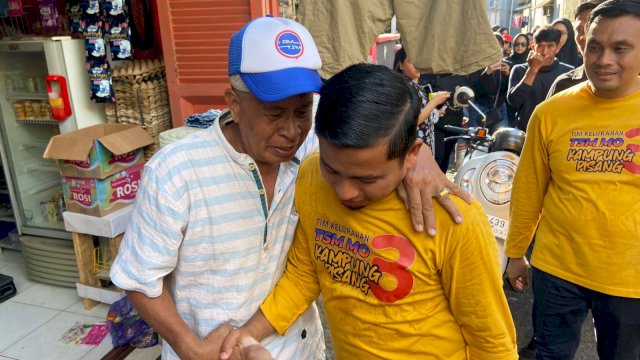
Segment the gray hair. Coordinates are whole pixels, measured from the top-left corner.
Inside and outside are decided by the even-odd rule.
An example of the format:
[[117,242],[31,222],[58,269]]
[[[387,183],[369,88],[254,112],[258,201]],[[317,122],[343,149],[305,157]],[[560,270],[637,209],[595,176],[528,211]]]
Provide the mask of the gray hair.
[[236,90],[244,92],[250,92],[250,91],[238,73],[230,76],[229,79],[232,87]]

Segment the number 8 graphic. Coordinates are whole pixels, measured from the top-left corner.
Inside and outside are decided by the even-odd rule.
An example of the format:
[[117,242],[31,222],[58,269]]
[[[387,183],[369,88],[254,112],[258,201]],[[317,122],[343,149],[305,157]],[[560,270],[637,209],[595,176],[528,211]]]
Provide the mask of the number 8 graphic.
[[372,263],[378,266],[379,270],[383,273],[383,277],[391,275],[396,278],[397,284],[395,289],[389,290],[385,289],[380,285],[369,281],[373,294],[381,301],[385,303],[393,303],[407,296],[411,291],[413,287],[413,276],[408,270],[415,260],[416,253],[414,247],[408,239],[395,235],[383,235],[373,238],[371,244],[372,248],[376,250],[393,249],[397,250],[399,254],[397,261],[388,261],[378,257],[372,258]]

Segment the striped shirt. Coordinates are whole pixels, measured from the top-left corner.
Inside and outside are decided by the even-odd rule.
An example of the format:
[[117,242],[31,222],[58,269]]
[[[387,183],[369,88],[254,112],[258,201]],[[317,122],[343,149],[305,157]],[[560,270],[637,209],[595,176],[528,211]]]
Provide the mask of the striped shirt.
[[[180,316],[197,335],[202,337],[225,322],[240,327],[254,314],[282,274],[298,218],[293,208],[294,189],[300,160],[318,149],[314,134],[309,136],[292,161],[281,163],[270,208],[257,166],[250,156],[236,152],[222,134],[220,125],[217,120],[209,129],[189,136],[162,149],[146,164],[131,221],[110,274],[113,282],[122,289],[141,292],[150,297],[161,295],[164,276]],[[324,359],[324,341],[317,309],[312,305],[284,336],[272,335],[261,343],[278,359]],[[179,358],[165,341],[162,356],[163,360]]]

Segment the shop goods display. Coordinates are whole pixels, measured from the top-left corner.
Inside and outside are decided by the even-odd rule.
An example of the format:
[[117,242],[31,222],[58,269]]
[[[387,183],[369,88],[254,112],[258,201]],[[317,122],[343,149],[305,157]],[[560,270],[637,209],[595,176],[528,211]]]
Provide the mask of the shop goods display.
[[145,155],[148,160],[160,147],[159,133],[171,128],[171,119],[165,70],[163,61],[157,60],[137,60],[123,63],[120,67],[113,69],[112,78],[116,101],[112,104],[106,104],[105,111],[108,123],[139,124],[154,139],[154,143],[145,149]]

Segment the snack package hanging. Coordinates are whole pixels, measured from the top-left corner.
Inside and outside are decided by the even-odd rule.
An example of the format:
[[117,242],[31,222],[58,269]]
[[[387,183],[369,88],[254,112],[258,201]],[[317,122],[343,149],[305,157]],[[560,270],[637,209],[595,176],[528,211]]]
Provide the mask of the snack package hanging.
[[100,103],[106,103],[115,101],[112,86],[110,70],[109,66],[105,59],[91,59],[87,61],[87,63],[90,81],[91,99]]
[[80,0],[67,0],[66,5],[66,9],[68,17],[69,24],[69,28],[72,33],[82,34],[86,30],[83,26],[82,19],[83,10],[81,9]]
[[20,0],[8,0],[7,5],[8,3],[8,7],[6,11],[6,14],[11,17],[17,17],[22,16],[24,12],[23,13],[22,1]]
[[131,32],[129,26],[129,21],[128,16],[122,15],[118,15],[113,17],[107,16],[105,20],[105,27],[106,37],[109,41],[111,53],[111,59],[115,61],[120,60],[132,59],[131,42]]
[[41,24],[43,30],[59,30],[59,18],[55,0],[38,0]]
[[106,17],[112,16],[110,17],[121,15],[125,15],[128,11],[127,7],[124,0],[103,0],[103,9]]
[[85,30],[83,34],[85,41],[85,56],[87,59],[94,58],[104,58],[106,55],[106,50],[104,40],[102,36],[103,34],[103,21],[97,16],[83,16],[82,22],[82,26]]
[[83,14],[84,15],[94,16],[99,17],[100,15],[99,11],[100,13],[99,1],[97,0],[80,0],[80,7]]

